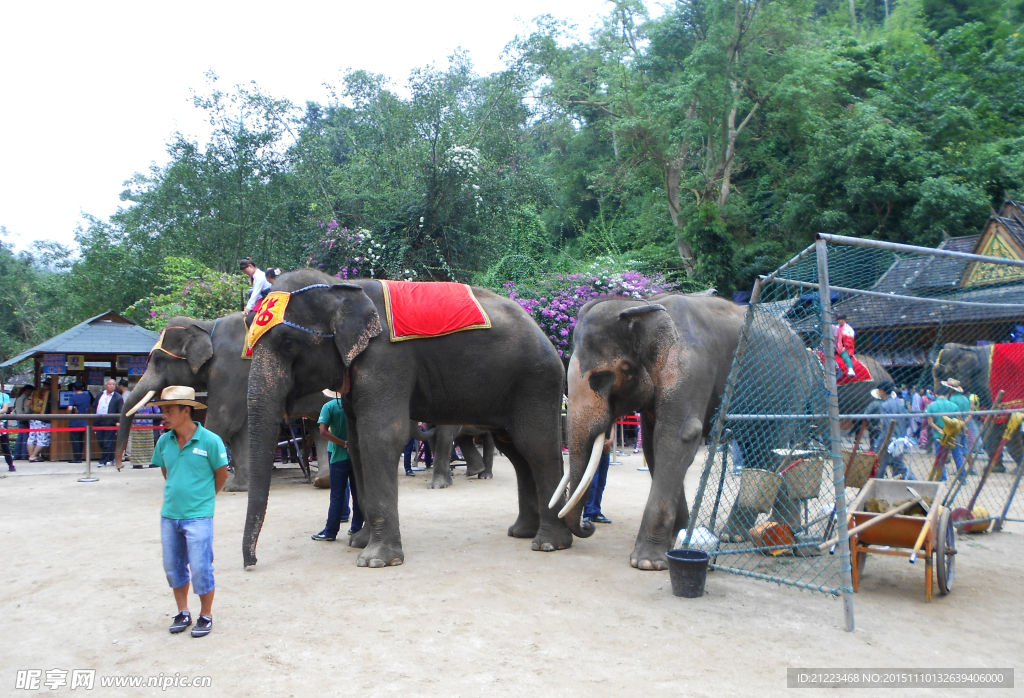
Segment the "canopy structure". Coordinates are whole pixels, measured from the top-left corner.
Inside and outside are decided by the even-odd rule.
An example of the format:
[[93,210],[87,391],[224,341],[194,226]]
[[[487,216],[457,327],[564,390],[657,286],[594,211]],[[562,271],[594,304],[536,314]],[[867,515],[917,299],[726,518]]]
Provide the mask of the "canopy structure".
[[[0,364],[0,368],[6,368],[30,359],[34,360],[34,387],[41,388],[43,376],[51,376],[49,402],[44,412],[60,412],[60,391],[69,389],[70,384],[78,380],[87,385],[94,394],[100,391],[106,378],[141,376],[147,367],[149,354],[159,335],[112,311],[108,311],[81,323]],[[67,433],[54,433],[50,450],[51,461],[61,459],[70,453]]]

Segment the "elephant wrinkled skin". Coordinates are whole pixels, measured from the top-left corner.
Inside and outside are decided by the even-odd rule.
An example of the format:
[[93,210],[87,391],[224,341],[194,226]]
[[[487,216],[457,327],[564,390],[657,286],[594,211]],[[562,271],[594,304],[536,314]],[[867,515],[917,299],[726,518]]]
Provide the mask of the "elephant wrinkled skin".
[[[631,566],[644,570],[667,569],[666,552],[674,534],[688,524],[689,514],[683,488],[685,474],[710,427],[712,417],[719,406],[747,309],[718,297],[672,294],[652,298],[657,304],[629,299],[594,300],[580,310],[575,331],[574,350],[568,368],[570,477],[569,488],[572,493],[581,489],[585,465],[598,439],[610,429],[615,417],[640,412],[644,454],[652,477],[651,490],[630,560]],[[788,369],[777,381],[766,381],[764,366],[739,372],[752,378],[736,387],[751,404],[772,405],[773,410],[803,412],[822,372],[797,335],[784,323],[770,318],[758,323],[757,350],[762,357],[774,357]],[[769,462],[773,448],[797,442],[805,436],[799,422],[738,424],[734,437],[750,462]],[[579,520],[583,507],[582,498],[565,513],[571,527]]]
[[545,506],[560,479],[562,464],[559,442],[559,409],[565,373],[556,351],[533,320],[517,303],[480,288],[473,291],[492,322],[491,329],[463,331],[443,336],[392,343],[381,320],[387,317],[381,284],[370,279],[346,283],[310,268],[281,275],[273,289],[292,292],[314,286],[290,297],[284,323],[270,328],[255,346],[249,382],[250,474],[249,500],[243,540],[243,561],[246,568],[257,563],[255,549],[266,513],[277,416],[299,396],[315,390],[348,388],[344,403],[349,422],[350,451],[360,506],[366,519],[365,534],[353,536],[352,545],[364,547],[357,560],[358,566],[381,567],[404,562],[397,506],[397,461],[408,439],[408,419],[444,425],[474,425],[496,432],[497,448],[510,459],[516,471],[519,497],[519,517],[509,530],[511,537],[532,537],[534,550],[551,551],[570,547],[573,533],[584,536],[593,531],[567,525]]

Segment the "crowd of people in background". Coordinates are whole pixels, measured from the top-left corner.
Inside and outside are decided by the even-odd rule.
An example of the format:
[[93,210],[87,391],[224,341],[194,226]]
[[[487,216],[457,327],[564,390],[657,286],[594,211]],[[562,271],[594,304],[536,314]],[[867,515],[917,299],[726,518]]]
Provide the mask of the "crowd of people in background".
[[[66,424],[34,419],[31,415],[56,413],[110,415],[110,419],[92,420],[93,427],[109,427],[96,430],[96,439],[99,447],[97,467],[113,466],[117,431],[118,418],[131,391],[131,385],[127,379],[106,378],[102,390],[94,395],[80,379],[66,386],[67,397],[62,400],[65,406],[52,409],[51,402],[53,377],[47,376],[38,389],[29,384],[11,389],[11,393],[0,391],[0,414],[9,418],[0,420],[0,429],[15,430],[13,440],[9,432],[0,433],[0,444],[9,472],[17,472],[13,461],[22,460],[35,463],[43,462],[52,444],[52,429],[64,429]],[[71,463],[83,463],[86,419],[71,419],[66,422],[71,448]],[[158,408],[147,405],[138,412],[145,414],[158,413]],[[135,426],[151,426],[152,422],[145,420],[135,420]],[[155,441],[156,436],[139,437],[143,443]],[[133,464],[138,469],[147,464]],[[130,451],[125,460],[132,460]],[[147,456],[152,452],[151,443]]]
[[[871,426],[871,444],[876,452],[884,446],[881,461],[887,463],[887,471],[904,479],[917,479],[903,458],[917,448],[935,455],[939,454],[945,422],[941,413],[964,413],[964,425],[956,438],[956,444],[948,450],[958,472],[962,468],[965,457],[981,433],[981,421],[968,413],[979,408],[979,398],[975,395],[967,395],[957,379],[943,380],[936,390],[924,387],[913,388],[904,384],[898,387],[888,380],[870,393],[876,400],[867,411],[885,415],[898,415],[877,420]],[[893,420],[897,423],[887,443],[885,437]],[[947,477],[944,466],[941,476],[944,481]],[[968,474],[978,474],[973,470]]]

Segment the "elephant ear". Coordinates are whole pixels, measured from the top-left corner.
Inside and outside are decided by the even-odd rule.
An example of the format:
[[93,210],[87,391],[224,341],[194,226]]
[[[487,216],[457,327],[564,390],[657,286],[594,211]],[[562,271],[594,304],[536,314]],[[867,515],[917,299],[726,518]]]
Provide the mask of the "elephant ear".
[[332,318],[332,330],[334,334],[334,342],[347,368],[354,360],[368,345],[371,340],[382,332],[380,319],[375,306],[360,286],[353,284],[338,284],[331,287],[331,293],[335,295],[339,302]]
[[626,309],[619,313],[620,321],[628,323],[627,331],[632,339],[632,351],[639,360],[646,364],[659,363],[670,347],[678,343],[678,334],[672,319],[664,306],[659,304],[647,304]]
[[211,359],[213,355],[212,339],[208,331],[197,325],[191,325],[185,329],[186,338],[183,347],[183,354],[193,374],[197,373],[207,361]]

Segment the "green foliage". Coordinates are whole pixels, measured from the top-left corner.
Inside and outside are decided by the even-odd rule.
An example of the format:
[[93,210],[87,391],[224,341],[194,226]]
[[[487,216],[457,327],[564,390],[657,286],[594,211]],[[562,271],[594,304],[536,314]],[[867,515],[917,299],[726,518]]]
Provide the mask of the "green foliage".
[[199,319],[211,320],[241,309],[246,285],[240,275],[231,275],[216,271],[190,258],[184,257],[167,257],[160,275],[160,285],[156,294],[141,299],[128,308],[126,313],[141,324],[153,330],[160,330],[165,326],[168,319],[177,315],[183,315]]
[[[68,277],[62,272],[67,270],[68,251],[54,244],[41,245],[35,253],[26,252],[14,253],[12,246],[3,239],[9,234],[5,227],[0,226],[0,361],[5,361],[25,349],[67,328],[63,307],[64,301],[71,289],[67,283]],[[15,374],[14,368],[3,369],[3,377]]]
[[206,316],[238,307],[232,281],[220,279],[245,254],[262,266],[312,266],[338,276],[468,280],[494,288],[587,271],[597,258],[610,258],[619,270],[658,276],[684,290],[743,290],[810,242],[818,231],[933,245],[950,236],[975,234],[1005,195],[1024,197],[1024,0],[856,0],[853,19],[847,0],[678,0],[653,20],[640,0],[613,0],[604,21],[583,39],[552,17],[537,18],[535,30],[510,42],[504,70],[478,75],[465,54],[413,71],[400,91],[385,77],[357,69],[347,73],[328,101],[298,107],[250,85],[224,89],[211,73],[206,92],[193,95],[212,127],[208,138],[197,141],[176,133],[168,145],[168,162],[127,180],[122,208],[107,221],[89,217],[77,234],[79,255],[54,245],[19,254],[2,248],[0,352],[8,353],[100,312],[128,308],[149,325],[159,325],[159,312]]

